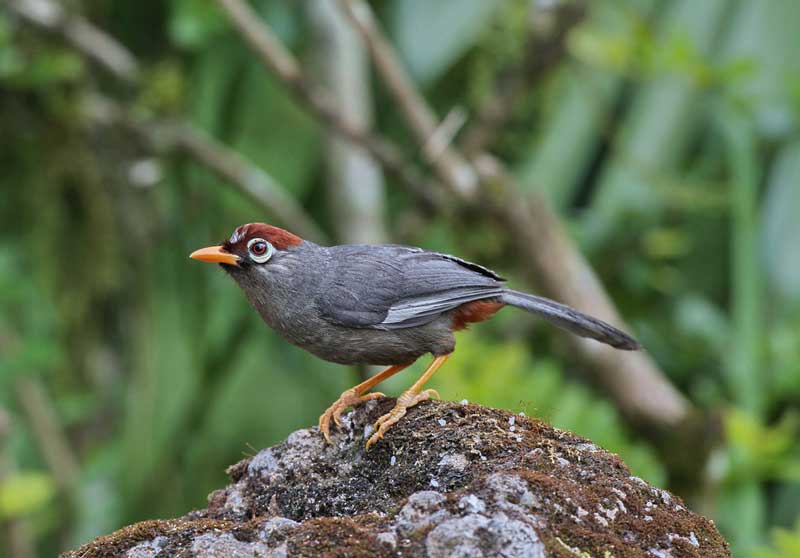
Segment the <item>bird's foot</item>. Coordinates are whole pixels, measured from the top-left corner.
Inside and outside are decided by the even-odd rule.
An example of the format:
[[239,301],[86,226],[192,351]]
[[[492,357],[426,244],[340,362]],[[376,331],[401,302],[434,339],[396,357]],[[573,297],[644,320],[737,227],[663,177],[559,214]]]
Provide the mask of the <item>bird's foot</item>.
[[388,413],[382,416],[375,422],[374,426],[376,430],[368,440],[366,444],[367,451],[374,443],[383,438],[384,434],[407,413],[407,409],[414,406],[420,402],[433,398],[441,398],[435,389],[427,389],[418,393],[411,391],[404,392],[397,400],[395,407]]
[[342,413],[349,407],[354,407],[362,403],[385,396],[382,392],[377,392],[361,395],[354,389],[349,389],[342,393],[337,401],[335,401],[319,418],[319,427],[327,442],[331,444],[330,431],[330,425],[332,418],[337,426],[342,427],[341,417]]

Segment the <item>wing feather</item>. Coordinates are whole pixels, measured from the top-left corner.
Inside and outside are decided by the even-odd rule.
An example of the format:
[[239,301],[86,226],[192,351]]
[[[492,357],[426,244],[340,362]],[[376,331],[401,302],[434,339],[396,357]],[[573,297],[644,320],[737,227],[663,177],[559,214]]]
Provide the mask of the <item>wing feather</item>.
[[330,249],[331,258],[328,281],[317,303],[324,317],[331,322],[346,326],[382,329],[400,329],[423,325],[467,302],[500,296],[503,291],[500,276],[486,268],[448,255],[400,246],[338,246]]

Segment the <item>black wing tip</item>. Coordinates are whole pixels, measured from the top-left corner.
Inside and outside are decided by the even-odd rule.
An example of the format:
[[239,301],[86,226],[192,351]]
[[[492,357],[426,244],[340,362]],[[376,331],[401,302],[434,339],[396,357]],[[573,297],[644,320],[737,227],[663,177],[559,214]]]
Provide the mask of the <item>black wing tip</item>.
[[449,254],[434,252],[433,254],[456,263],[467,269],[493,279],[499,282],[505,282],[508,280],[494,271],[484,266]]

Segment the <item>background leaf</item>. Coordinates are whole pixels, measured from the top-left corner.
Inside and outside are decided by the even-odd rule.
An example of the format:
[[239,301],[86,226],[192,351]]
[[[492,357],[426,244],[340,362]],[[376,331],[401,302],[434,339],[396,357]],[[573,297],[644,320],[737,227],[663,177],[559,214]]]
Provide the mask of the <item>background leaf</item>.
[[389,17],[390,25],[389,30],[397,45],[412,75],[423,83],[429,83],[446,71],[448,67],[469,49],[474,43],[479,35],[491,23],[491,15],[500,3],[480,0],[440,0],[436,2],[430,2],[423,0],[400,0],[391,3]]
[[800,180],[800,141],[785,145],[778,154],[769,177],[761,218],[764,224],[761,237],[761,251],[771,285],[788,305],[797,305],[800,301],[800,252],[797,248],[797,241],[800,236]]
[[41,508],[51,500],[55,492],[55,488],[52,479],[46,474],[39,472],[18,472],[0,480],[0,519],[10,519],[29,514]]

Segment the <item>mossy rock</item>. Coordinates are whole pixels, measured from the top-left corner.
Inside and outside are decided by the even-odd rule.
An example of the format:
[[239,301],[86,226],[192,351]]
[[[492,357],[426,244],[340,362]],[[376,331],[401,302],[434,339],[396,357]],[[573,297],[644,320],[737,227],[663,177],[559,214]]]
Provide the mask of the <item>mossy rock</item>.
[[209,495],[209,506],[178,519],[138,523],[89,543],[61,558],[270,557],[409,557],[642,558],[730,557],[730,550],[712,522],[690,511],[679,498],[634,476],[619,458],[582,438],[527,417],[477,406],[433,401],[418,405],[368,452],[363,449],[373,421],[390,408],[394,401],[386,399],[366,405],[344,417],[344,427],[335,431],[334,444],[326,444],[316,427],[293,432],[287,440],[229,468],[232,484]]

